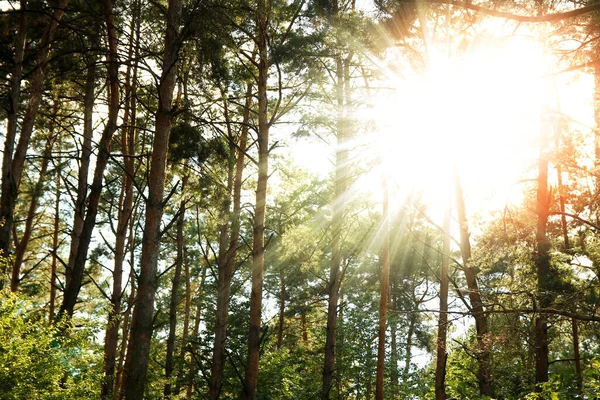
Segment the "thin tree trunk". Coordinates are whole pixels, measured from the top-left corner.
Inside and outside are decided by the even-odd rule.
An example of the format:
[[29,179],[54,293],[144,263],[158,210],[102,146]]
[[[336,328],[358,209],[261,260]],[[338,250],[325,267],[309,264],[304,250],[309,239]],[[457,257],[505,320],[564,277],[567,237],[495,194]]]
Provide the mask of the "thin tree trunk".
[[243,400],[255,400],[259,367],[259,357],[263,279],[264,267],[264,235],[267,193],[269,146],[269,137],[267,87],[268,69],[267,4],[267,0],[257,0],[257,32],[258,60],[258,78],[257,82],[258,96],[258,175],[253,231],[252,270],[252,284],[250,302],[250,319],[248,337],[248,353],[245,372],[245,382],[242,396]]
[[49,324],[54,320],[56,297],[57,260],[58,261],[59,234],[60,220],[60,200],[61,196],[60,187],[60,174],[57,170],[56,183],[55,200],[54,219],[52,241],[52,260],[51,265],[50,288],[49,313]]
[[577,377],[577,386],[579,394],[583,394],[583,377],[582,370],[580,353],[579,348],[579,338],[578,323],[577,319],[573,318],[571,320],[572,325],[573,343],[574,354],[576,371]]
[[474,268],[470,266],[471,253],[470,236],[466,215],[464,199],[459,179],[458,172],[455,173],[456,187],[456,200],[459,226],[460,230],[460,245],[464,271],[473,315],[476,326],[476,335],[478,370],[477,376],[478,380],[480,395],[483,396],[493,397],[493,389],[490,370],[490,351],[486,341],[488,334],[488,324],[481,297],[481,293],[478,286],[477,277]]
[[448,278],[448,272],[450,252],[450,206],[446,211],[444,225],[444,233],[443,250],[440,268],[440,310],[438,320],[438,328],[436,352],[435,391],[435,400],[446,400],[445,374],[446,376],[447,344],[448,312],[448,289],[449,285]]
[[175,85],[179,46],[179,31],[183,6],[183,0],[169,0],[162,72],[158,90],[159,105],[156,115],[156,124],[148,184],[148,192],[145,223],[142,246],[138,287],[138,294],[134,309],[129,352],[131,356],[127,370],[125,389],[125,398],[129,400],[142,399],[144,394],[147,369],[149,360],[150,345],[153,329],[154,302],[157,286],[157,267],[160,245],[160,226],[163,210],[163,197],[169,137],[171,125],[173,92]]
[[[196,309],[194,324],[192,335],[195,338],[197,338],[199,334],[199,329],[201,320],[202,310],[201,302],[204,296],[204,287],[208,265],[204,265],[201,276],[201,279],[198,296],[198,305]],[[197,350],[197,346],[194,346],[192,352],[192,356],[190,360],[189,367],[189,371],[188,384],[186,392],[186,399],[192,399],[193,389],[194,375],[196,372],[195,364],[194,355]]]
[[389,293],[389,276],[390,272],[389,241],[388,187],[387,180],[384,176],[383,181],[383,207],[381,229],[380,228],[382,244],[380,279],[379,323],[378,336],[378,345],[376,375],[376,400],[384,400],[384,377],[385,355],[385,337],[387,317],[387,309]]
[[31,237],[33,227],[33,223],[36,215],[40,197],[42,196],[47,170],[50,160],[53,146],[56,140],[55,129],[55,121],[58,111],[58,100],[55,98],[52,113],[52,120],[50,124],[45,146],[42,156],[42,161],[37,182],[33,190],[22,237],[18,242],[15,251],[15,258],[13,263],[11,285],[11,291],[16,293],[20,284],[20,273],[25,253]]
[[283,335],[285,319],[286,290],[286,286],[285,277],[283,273],[283,269],[280,269],[280,300],[278,322],[278,326],[276,347],[277,351],[281,349],[283,341]]
[[[185,303],[183,327],[182,338],[182,342],[180,354],[181,363],[179,363],[177,384],[175,389],[176,393],[181,393],[181,385],[186,381],[185,377],[186,373],[185,371],[186,355],[189,345],[189,329],[191,310],[191,303],[192,297],[190,268],[188,262],[184,262],[184,273],[186,286],[185,287]],[[186,253],[184,247],[184,259]]]
[[[397,304],[397,293],[396,295],[397,288],[395,282],[392,282],[390,288],[390,310],[393,312],[389,319],[390,323],[390,349],[391,353],[390,357],[391,369],[391,373],[390,378],[394,394],[392,398],[396,398],[398,391],[399,382],[398,359],[398,344],[397,331],[398,327]],[[409,347],[407,345],[407,352],[409,351]]]
[[412,359],[412,344],[415,326],[415,319],[412,317],[410,317],[409,325],[407,335],[406,347],[406,351],[404,363],[405,363],[403,373],[403,377],[404,381],[407,381],[409,376],[410,371],[410,367]]
[[130,273],[129,278],[131,287],[129,296],[127,302],[128,306],[123,318],[122,337],[119,360],[115,382],[115,393],[114,397],[120,399],[124,398],[124,385],[126,373],[125,366],[130,355],[127,351],[128,347],[128,341],[130,330],[130,323],[133,305],[136,297],[136,283],[134,267],[135,254],[134,243],[134,222],[132,218],[130,222],[129,242],[130,262]]
[[108,49],[107,62],[109,89],[109,102],[108,119],[100,140],[94,175],[87,201],[86,214],[78,244],[71,272],[70,280],[65,289],[61,313],[66,313],[70,318],[73,314],[83,279],[89,246],[95,225],[103,182],[104,173],[110,156],[110,149],[113,135],[117,128],[117,122],[120,105],[120,96],[118,75],[117,32],[114,20],[112,0],[104,0],[104,12],[107,34]]
[[165,363],[165,373],[166,381],[164,389],[164,395],[165,399],[169,399],[172,393],[171,382],[170,382],[174,369],[174,359],[177,319],[177,308],[179,301],[179,289],[181,277],[181,273],[184,262],[184,243],[183,230],[185,218],[185,214],[186,202],[184,196],[188,179],[188,175],[184,175],[181,188],[182,198],[180,205],[179,214],[177,222],[177,251],[174,275],[172,283],[169,316],[169,334],[167,340],[167,349]]
[[[538,181],[536,210],[537,214],[537,220],[536,239],[537,247],[535,256],[537,273],[538,297],[538,306],[541,308],[548,308],[552,302],[549,287],[550,261],[550,250],[551,244],[547,237],[547,225],[550,202],[550,198],[548,188],[548,168],[549,162],[547,152],[547,141],[548,137],[546,124],[542,124],[542,131],[540,134],[540,154],[538,168]],[[535,375],[537,390],[541,390],[540,384],[548,381],[548,368],[549,364],[548,351],[548,333],[547,318],[546,314],[540,313],[534,317],[535,331],[535,358],[536,362]]]
[[[30,97],[21,126],[21,131],[16,149],[13,155],[15,133],[11,139],[8,131],[5,140],[5,151],[3,155],[3,164],[0,203],[0,220],[5,221],[0,226],[0,250],[4,255],[8,255],[10,250],[11,237],[14,221],[14,212],[27,151],[40,105],[46,73],[46,69],[51,45],[55,33],[69,0],[59,0],[57,5],[43,33],[42,37],[35,70],[31,79],[30,92]],[[14,82],[11,82],[11,102],[20,100],[20,91],[15,86],[20,86],[22,67],[20,71],[15,71]],[[25,41],[26,29],[24,29],[22,37],[18,37],[16,48],[21,51],[22,41]],[[22,64],[22,55],[16,55],[17,64]],[[23,27],[27,27],[26,20]],[[13,124],[17,121],[13,117]],[[2,267],[4,273],[6,267]]]

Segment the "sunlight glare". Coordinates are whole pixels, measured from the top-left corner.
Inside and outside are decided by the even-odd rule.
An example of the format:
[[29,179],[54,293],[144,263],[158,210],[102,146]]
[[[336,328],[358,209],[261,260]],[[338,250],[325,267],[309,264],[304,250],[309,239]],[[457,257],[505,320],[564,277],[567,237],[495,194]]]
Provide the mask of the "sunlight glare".
[[545,78],[549,70],[547,59],[541,47],[534,38],[526,36],[511,36],[501,39],[489,40],[467,49],[460,54],[449,56],[442,46],[429,45],[429,67],[427,71],[413,73],[410,79],[395,79],[393,90],[373,99],[373,117],[377,122],[375,146],[382,159],[385,172],[404,195],[415,191],[422,192],[428,202],[443,204],[447,198],[448,182],[455,167],[459,172],[467,193],[480,201],[492,197],[496,203],[493,207],[501,207],[522,171],[537,157],[541,114],[549,99]]

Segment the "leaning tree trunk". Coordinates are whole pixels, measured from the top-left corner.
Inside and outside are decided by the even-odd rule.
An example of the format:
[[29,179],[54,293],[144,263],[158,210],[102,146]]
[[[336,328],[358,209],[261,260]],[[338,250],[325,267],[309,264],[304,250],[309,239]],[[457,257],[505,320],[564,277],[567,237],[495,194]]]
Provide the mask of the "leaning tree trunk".
[[158,89],[159,102],[156,117],[155,130],[148,184],[148,193],[139,273],[138,292],[134,310],[129,351],[131,355],[126,369],[125,398],[129,400],[143,399],[153,328],[154,301],[158,282],[157,269],[160,245],[160,225],[163,212],[163,197],[168,147],[171,126],[173,93],[175,85],[179,46],[179,31],[184,0],[169,0],[162,72]]
[[[53,13],[43,33],[37,58],[36,67],[31,79],[30,91],[30,98],[22,121],[20,135],[16,149],[13,154],[15,135],[8,131],[5,140],[5,150],[3,156],[1,192],[0,197],[0,218],[4,223],[0,225],[0,250],[4,255],[8,255],[10,250],[11,237],[14,221],[14,211],[18,195],[21,178],[31,137],[40,105],[46,73],[46,69],[52,41],[57,28],[69,0],[59,0]],[[18,96],[10,101],[19,101],[20,90],[15,87],[20,84],[22,69],[15,76],[11,85],[12,95]],[[22,26],[25,31],[17,37],[18,41],[25,40],[27,23],[23,22]],[[22,55],[16,54],[16,64],[22,64]],[[16,46],[17,50],[21,51],[22,43],[18,42]],[[4,273],[6,267],[2,267]],[[0,280],[1,287],[3,280]]]
[[120,93],[118,76],[117,32],[114,20],[112,0],[104,0],[104,11],[108,45],[107,64],[109,88],[109,103],[108,118],[99,143],[94,175],[87,201],[86,214],[71,270],[69,282],[66,286],[60,314],[66,313],[69,317],[73,315],[74,310],[83,279],[88,251],[96,221],[105,170],[110,156],[110,149],[113,135],[117,128],[117,122],[120,105]]
[[440,267],[440,290],[439,294],[440,298],[440,307],[438,319],[438,328],[436,350],[435,390],[435,400],[446,400],[445,374],[446,376],[447,344],[448,312],[448,293],[449,283],[448,272],[450,253],[450,207],[449,205],[445,215],[444,224],[444,232],[443,249]]
[[267,193],[269,146],[269,136],[267,88],[268,67],[267,30],[267,0],[258,0],[257,13],[258,80],[257,78],[258,100],[258,175],[254,220],[253,225],[252,274],[250,305],[250,320],[248,336],[248,352],[244,382],[244,388],[242,396],[243,400],[254,400],[256,393],[259,365],[259,355],[261,320],[263,273],[264,273],[264,235]]

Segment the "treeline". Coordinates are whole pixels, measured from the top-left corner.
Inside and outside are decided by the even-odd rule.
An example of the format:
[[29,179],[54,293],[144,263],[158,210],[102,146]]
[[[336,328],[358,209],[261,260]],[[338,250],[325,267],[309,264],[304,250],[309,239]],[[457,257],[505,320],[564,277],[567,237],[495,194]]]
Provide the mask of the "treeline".
[[[367,195],[357,182],[381,163],[377,155],[365,150],[377,131],[377,117],[366,117],[378,92],[388,90],[385,74],[399,69],[386,55],[391,48],[417,72],[428,69],[427,42],[456,36],[458,48],[486,29],[486,17],[532,22],[563,74],[590,74],[596,78],[594,113],[600,119],[596,5],[570,13],[571,3],[504,4],[380,1],[366,11],[354,1],[205,0],[33,1],[4,1],[0,22],[1,113],[4,134],[0,210],[1,287],[0,320],[0,399],[46,398],[375,399],[408,398],[589,398],[600,394],[600,362],[598,345],[600,249],[596,235],[600,225],[598,193],[600,142],[597,129],[583,128],[552,107],[545,111],[537,166],[528,172],[522,203],[510,205],[481,224],[475,241],[458,174],[453,182],[453,210],[448,210],[444,221],[434,221],[426,204],[415,193],[399,203],[391,201],[394,183],[381,184],[381,197]],[[285,148],[303,140],[318,141],[330,149],[332,169],[319,176],[295,166]],[[565,50],[560,44],[568,40],[582,44]],[[402,110],[398,110],[398,128],[402,129]]]

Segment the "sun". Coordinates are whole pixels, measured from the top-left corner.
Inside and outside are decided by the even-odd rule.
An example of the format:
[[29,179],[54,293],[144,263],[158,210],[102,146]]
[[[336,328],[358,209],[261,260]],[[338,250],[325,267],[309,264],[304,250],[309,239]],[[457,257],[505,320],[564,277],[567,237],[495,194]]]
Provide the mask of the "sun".
[[[427,68],[422,71],[404,71],[401,77],[396,74],[389,77],[393,89],[374,96],[371,116],[376,122],[373,148],[382,160],[379,173],[386,175],[404,198],[408,193],[421,192],[428,202],[447,204],[447,193],[456,170],[459,174],[473,211],[501,207],[520,191],[515,187],[527,169],[534,165],[539,154],[539,142],[543,119],[548,112],[561,107],[559,103],[578,104],[589,111],[590,85],[574,90],[573,82],[557,83],[554,72],[558,69],[534,31],[523,34],[492,32],[475,38],[472,43],[457,50],[449,51],[448,43],[431,41],[427,47]],[[386,62],[393,62],[393,57],[403,57],[392,52]],[[366,182],[378,181],[367,178]]]

